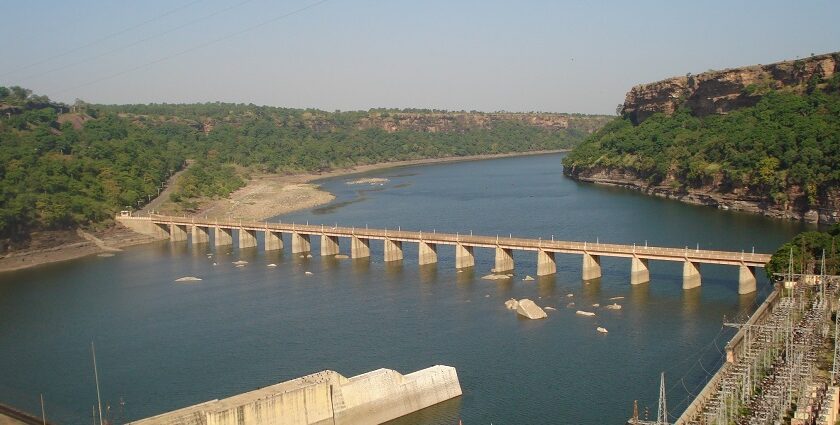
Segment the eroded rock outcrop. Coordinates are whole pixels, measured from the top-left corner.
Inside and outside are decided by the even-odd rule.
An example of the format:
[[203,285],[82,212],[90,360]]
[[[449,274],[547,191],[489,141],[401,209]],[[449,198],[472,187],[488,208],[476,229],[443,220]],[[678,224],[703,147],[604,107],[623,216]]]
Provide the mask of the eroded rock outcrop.
[[779,89],[785,87],[798,87],[803,90],[814,76],[827,78],[840,71],[840,53],[830,53],[791,61],[706,72],[696,75],[689,74],[652,83],[635,86],[627,94],[621,113],[628,117],[633,123],[637,124],[654,114],[660,112],[671,114],[684,104],[697,116],[704,116],[714,114],[724,114],[733,109],[755,105],[760,99],[762,94],[772,89]]

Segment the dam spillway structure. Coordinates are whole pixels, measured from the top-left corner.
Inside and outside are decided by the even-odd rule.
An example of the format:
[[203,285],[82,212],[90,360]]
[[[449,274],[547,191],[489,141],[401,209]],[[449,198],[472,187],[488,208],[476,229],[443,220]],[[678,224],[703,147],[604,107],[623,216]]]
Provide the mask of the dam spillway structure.
[[133,422],[127,425],[365,425],[380,424],[459,396],[462,392],[455,368],[449,366],[437,365],[405,375],[390,369],[379,369],[348,378],[334,371],[326,370],[223,399],[212,400]]

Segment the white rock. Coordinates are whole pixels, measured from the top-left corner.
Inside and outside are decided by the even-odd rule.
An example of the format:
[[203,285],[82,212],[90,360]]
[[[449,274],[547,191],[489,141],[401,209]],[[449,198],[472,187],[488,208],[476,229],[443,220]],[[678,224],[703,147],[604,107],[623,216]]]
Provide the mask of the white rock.
[[537,319],[542,319],[548,317],[544,310],[535,304],[532,300],[528,299],[522,299],[518,301],[518,306],[516,310],[518,314],[532,320]]
[[308,275],[312,275],[313,273],[309,271],[305,271],[305,274]]
[[215,262],[211,265],[215,266],[218,264]]
[[598,303],[594,303],[596,304],[592,304],[592,307],[600,307],[600,304]]
[[523,281],[532,281],[535,279],[532,276],[528,275],[526,275],[524,279],[523,277]]
[[565,296],[569,298],[574,297],[574,295],[575,294],[570,293]]
[[622,306],[616,303],[615,303],[613,304],[612,304],[605,306],[605,309],[615,310],[619,310],[622,309]]
[[608,333],[608,331],[607,329],[602,327],[598,327],[596,330],[601,333]]
[[509,279],[510,277],[506,275],[502,274],[489,274],[484,276],[480,279],[489,280],[500,280]]
[[248,264],[248,261],[242,260],[237,260],[239,261],[235,261],[231,264],[238,265],[243,265]]
[[544,307],[544,310],[553,311],[557,310],[556,309],[552,307],[546,306],[548,307]]
[[617,300],[620,300],[626,298],[623,296],[618,296],[614,297],[608,299],[610,300],[613,301]]
[[234,267],[239,268],[244,268],[245,266],[245,264],[238,264]]
[[517,310],[518,306],[518,301],[514,299],[509,299],[504,304],[507,309],[512,310]]
[[312,254],[308,254],[307,253],[306,258],[311,258],[313,257]]
[[595,313],[593,312],[584,311],[580,310],[577,310],[576,313],[577,315],[588,316],[595,316]]
[[277,267],[277,265],[273,263],[271,263],[266,266],[268,267]]
[[182,277],[175,280],[175,282],[184,282],[201,281],[202,279],[197,277],[191,276],[184,276],[186,277]]
[[568,309],[569,308],[571,308],[575,307],[575,303],[573,302],[571,302],[567,304]]

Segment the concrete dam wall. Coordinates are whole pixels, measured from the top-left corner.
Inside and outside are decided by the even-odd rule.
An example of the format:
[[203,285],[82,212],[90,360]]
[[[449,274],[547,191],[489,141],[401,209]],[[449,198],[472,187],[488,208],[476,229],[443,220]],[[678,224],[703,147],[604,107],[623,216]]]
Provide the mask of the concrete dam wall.
[[389,369],[380,369],[349,378],[334,371],[327,370],[219,400],[213,400],[137,421],[128,425],[278,425],[379,424],[461,395],[461,390],[456,371],[453,367],[438,365],[405,375]]

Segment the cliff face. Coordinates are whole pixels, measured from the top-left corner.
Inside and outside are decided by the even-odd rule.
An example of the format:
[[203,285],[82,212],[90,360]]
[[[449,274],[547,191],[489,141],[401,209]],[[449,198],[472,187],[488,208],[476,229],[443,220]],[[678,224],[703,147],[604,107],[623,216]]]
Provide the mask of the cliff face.
[[562,130],[571,128],[576,129],[589,133],[601,127],[613,117],[602,116],[574,116],[566,114],[542,113],[480,113],[476,112],[420,113],[411,113],[395,112],[387,113],[371,112],[368,116],[360,119],[356,125],[358,129],[378,128],[390,132],[402,131],[407,130],[425,132],[457,132],[469,129],[488,129],[501,122],[517,122],[547,130]]
[[672,78],[653,83],[636,86],[628,92],[621,112],[637,125],[655,113],[662,112],[670,115],[681,105],[685,104],[695,116],[705,116],[713,114],[724,114],[733,109],[755,105],[760,99],[762,94],[771,89],[788,89],[798,91],[804,91],[812,77],[817,76],[827,78],[840,71],[840,53],[831,53],[792,61],[723,70]]

